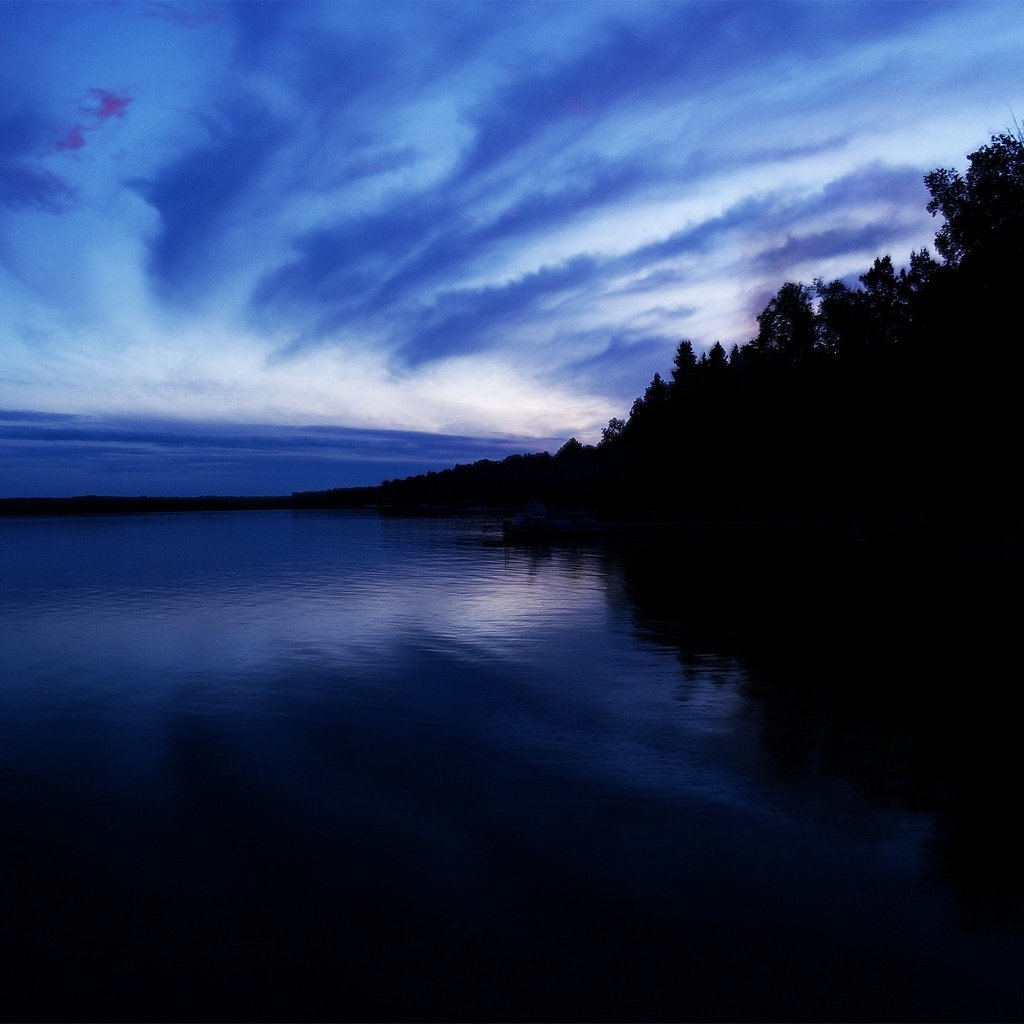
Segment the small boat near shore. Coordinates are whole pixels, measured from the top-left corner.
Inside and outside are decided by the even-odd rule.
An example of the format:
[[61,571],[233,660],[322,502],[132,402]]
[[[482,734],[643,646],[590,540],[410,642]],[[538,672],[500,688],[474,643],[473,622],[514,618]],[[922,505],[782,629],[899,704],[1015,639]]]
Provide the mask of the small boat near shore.
[[578,512],[563,514],[553,514],[539,501],[532,499],[519,513],[502,521],[502,535],[505,543],[536,543],[554,539],[590,536],[606,531],[606,527],[592,513]]

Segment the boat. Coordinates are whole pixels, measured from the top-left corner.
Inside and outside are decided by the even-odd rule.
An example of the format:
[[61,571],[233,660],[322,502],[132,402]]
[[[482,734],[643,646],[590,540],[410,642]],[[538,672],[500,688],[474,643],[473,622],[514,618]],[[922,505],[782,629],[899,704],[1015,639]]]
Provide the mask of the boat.
[[550,540],[592,535],[602,532],[602,526],[595,515],[584,512],[553,514],[539,500],[531,499],[517,515],[504,519],[501,527],[505,544],[546,542]]

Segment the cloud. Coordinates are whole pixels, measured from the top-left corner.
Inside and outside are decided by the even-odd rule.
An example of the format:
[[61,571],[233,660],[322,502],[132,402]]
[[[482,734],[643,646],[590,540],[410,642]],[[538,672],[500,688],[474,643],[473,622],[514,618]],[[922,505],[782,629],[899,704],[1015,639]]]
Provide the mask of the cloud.
[[0,496],[66,497],[84,493],[169,495],[226,494],[268,495],[341,486],[375,485],[386,479],[446,468],[456,462],[486,458],[500,459],[510,454],[556,448],[562,439],[539,440],[512,436],[486,438],[463,435],[400,431],[363,430],[328,426],[293,427],[249,424],[244,426],[123,417],[89,417],[28,411],[0,412]]
[[[883,246],[889,241],[899,238],[928,221],[924,210],[925,194],[919,169],[887,166],[877,162],[856,169],[812,190],[781,188],[743,196],[720,213],[674,232],[663,239],[638,248],[622,257],[619,264],[632,270],[649,270],[644,280],[653,285],[662,280],[671,280],[672,271],[653,270],[658,264],[682,256],[695,256],[723,249],[737,231],[752,239],[784,235],[788,245],[804,225],[820,224],[823,218],[838,218],[844,225],[807,233],[805,237],[819,237],[823,243],[820,255],[835,255],[838,251],[861,252],[866,244]],[[812,256],[812,249],[781,245],[762,247],[755,258],[765,265],[771,253],[777,254],[772,269],[779,272]],[[865,209],[875,214],[874,221],[851,228],[846,222],[852,218],[863,219]],[[916,219],[893,218],[893,211],[914,211]],[[884,219],[876,215],[881,208],[887,211]],[[788,251],[793,259],[789,264],[784,257]]]
[[[521,43],[523,51],[535,58],[516,61],[530,70],[507,76],[493,90],[483,89],[470,114],[474,138],[452,183],[456,185],[485,175],[524,149],[553,135],[574,144],[600,145],[599,134],[617,121],[630,121],[640,114],[639,128],[653,111],[676,109],[678,122],[696,131],[719,131],[721,135],[708,141],[721,153],[733,146],[748,150],[757,138],[748,127],[757,110],[746,110],[747,122],[715,124],[716,117],[731,105],[731,96],[719,92],[726,81],[740,98],[749,92],[753,102],[771,104],[777,80],[792,80],[798,67],[807,67],[829,55],[848,53],[855,44],[886,36],[927,13],[911,5],[876,19],[798,5],[738,4],[634,4],[627,8],[615,5],[570,8],[576,18],[550,19],[547,59],[536,59],[530,50],[545,52],[544,43]],[[806,74],[806,90],[813,90],[822,75]],[[668,154],[652,152],[654,164]],[[787,102],[793,103],[792,89],[787,89]]]
[[81,149],[85,146],[84,127],[78,123],[69,128],[63,137],[59,139],[55,145],[56,151],[73,151]]
[[[395,330],[402,333],[397,355],[412,365],[486,347],[481,339],[490,313],[516,299],[499,299],[498,295],[523,295],[538,286],[547,287],[555,275],[551,267],[539,267],[520,275],[532,282],[459,290],[452,283],[477,273],[483,264],[501,264],[500,248],[525,244],[603,204],[621,202],[652,186],[652,177],[641,162],[622,160],[581,166],[568,176],[568,184],[522,194],[512,210],[496,196],[476,214],[465,209],[457,188],[419,193],[413,201],[311,233],[296,243],[297,257],[268,274],[252,293],[251,306],[257,320],[269,314],[285,320],[304,310],[313,312],[313,325],[292,345],[292,352],[316,344],[332,343],[337,329],[358,322],[380,320],[380,311],[393,310]],[[452,318],[454,308],[472,308],[458,332],[451,321],[434,330],[428,324]],[[583,272],[587,257],[573,257],[572,278]]]
[[[636,18],[613,6],[605,16],[588,9],[578,28],[555,17],[549,51],[571,39],[570,56],[530,61],[520,55],[520,42],[490,65],[501,73],[481,87],[473,107],[463,112],[471,134],[461,156],[438,181],[407,178],[388,203],[370,212],[354,211],[293,240],[293,256],[268,272],[249,295],[252,323],[291,328],[285,357],[316,345],[356,345],[359,335],[391,350],[399,368],[413,369],[454,356],[502,350],[502,331],[522,328],[543,316],[542,292],[558,295],[557,281],[567,265],[596,295],[656,292],[682,277],[678,259],[692,260],[769,225],[777,235],[789,213],[812,217],[789,188],[743,195],[723,211],[674,229],[669,219],[661,238],[630,247],[616,230],[638,202],[669,206],[671,188],[696,196],[703,185],[773,163],[780,166],[824,160],[841,152],[848,139],[835,131],[818,138],[738,145],[714,137],[676,152],[666,144],[663,120],[648,145],[617,151],[591,137],[599,123],[617,139],[641,103],[658,118],[708,84],[736,74],[747,52],[766,65],[842,48],[836,32],[821,34],[822,18],[781,14],[782,25],[753,5],[651,8]],[[360,61],[336,60],[350,45],[330,36],[319,49],[334,61],[312,57],[303,75],[345,106],[381,71]],[[488,31],[467,30],[461,59],[469,61],[502,35],[515,40],[500,15]],[[837,253],[841,229],[831,225],[790,234],[804,239],[807,255],[814,237]],[[350,181],[385,172],[384,162],[361,158],[346,164]],[[765,271],[772,251],[780,260],[801,255],[783,239],[763,247],[757,266]],[[610,224],[605,237],[585,225],[600,213]],[[409,145],[403,166],[415,169],[425,156]],[[377,56],[391,74],[394,47],[386,44]],[[852,192],[828,197],[837,204],[858,200]],[[363,68],[361,84],[351,85],[352,68]],[[866,37],[878,33],[857,24]],[[600,254],[609,245],[620,254]]]
[[0,423],[23,422],[35,422],[46,423],[69,422],[79,418],[73,414],[35,411],[31,410],[18,410],[0,409]]
[[91,104],[86,107],[86,112],[98,121],[105,121],[115,118],[123,118],[128,106],[133,102],[133,98],[127,92],[115,93],[108,90],[95,88],[90,90]]
[[77,190],[63,178],[37,165],[23,161],[0,161],[0,205],[12,210],[33,210],[55,214],[65,213],[74,205],[77,198]]
[[[733,268],[739,282],[760,297],[798,269],[816,274],[815,258],[867,262],[878,249],[898,238],[913,239],[924,218],[904,217],[899,211],[920,198],[920,174],[916,169],[874,163],[809,190],[789,187],[743,196],[721,212],[619,253],[583,252],[509,276],[507,268],[495,283],[472,283],[503,266],[515,265],[537,238],[539,252],[550,251],[552,233],[571,225],[576,217],[601,209],[610,215],[608,242],[619,245],[614,210],[627,222],[638,199],[657,198],[671,181],[666,169],[632,157],[583,165],[554,188],[527,190],[516,198],[514,219],[496,204],[483,216],[460,219],[457,188],[423,197],[422,202],[352,220],[302,239],[299,257],[265,277],[250,299],[257,318],[275,310],[283,323],[298,313],[308,324],[281,353],[287,357],[315,345],[349,345],[361,331],[391,355],[393,367],[402,374],[456,357],[488,353],[499,357],[515,348],[521,361],[552,377],[602,367],[607,374],[603,391],[635,386],[636,372],[629,364],[617,372],[613,361],[668,353],[699,312],[695,290],[705,274],[720,272],[723,255],[734,251],[737,238],[749,238],[747,261]],[[747,162],[819,159],[842,149],[842,141],[832,136],[819,143],[764,151],[707,169],[700,154],[689,165],[712,175],[745,174]],[[609,309],[604,332],[570,327],[569,318],[588,310]],[[640,332],[646,346],[608,345],[608,337],[624,337]],[[723,335],[722,327],[707,323],[697,345]],[[886,215],[856,224],[868,210],[887,209]],[[739,301],[733,315],[738,323],[748,315]],[[734,342],[735,324],[723,336]]]
[[441,292],[430,308],[424,310],[410,332],[410,340],[398,348],[397,357],[407,366],[414,368],[430,362],[485,349],[499,348],[515,335],[517,325],[528,324],[537,317],[545,303],[565,296],[593,277],[595,262],[582,256],[558,267],[546,267],[502,286]]
[[[222,10],[206,9],[202,7],[188,9],[177,0],[174,4],[166,4],[154,5],[135,15],[149,19],[163,21],[183,28],[196,29],[220,23],[224,16]],[[129,13],[135,14],[134,10],[130,8]]]
[[207,140],[181,154],[150,177],[130,180],[127,184],[154,208],[160,223],[149,243],[149,269],[164,297],[186,302],[191,294],[201,294],[217,277],[218,269],[213,260],[224,231],[233,218],[255,217],[254,211],[241,208],[242,198],[259,180],[270,159],[289,136],[288,130],[259,100],[245,95],[204,118]]
[[62,177],[44,167],[34,154],[44,137],[43,118],[34,110],[23,109],[6,114],[0,113],[0,206],[12,211],[33,210],[50,213],[64,213],[74,205],[77,197],[77,189]]
[[86,144],[88,135],[100,129],[104,122],[123,118],[129,105],[133,102],[133,98],[127,91],[116,93],[106,89],[94,88],[89,90],[87,97],[80,105],[80,111],[84,119],[67,127],[54,145],[55,152],[80,151]]
[[921,168],[905,165],[894,166],[875,160],[841,177],[827,183],[821,192],[821,208],[888,205],[896,207],[923,208],[928,198]]
[[657,366],[664,353],[678,344],[679,333],[651,333],[638,330],[606,330],[602,329],[582,333],[571,347],[588,354],[565,364],[563,373],[574,380],[613,395],[630,396],[637,395],[651,377],[651,367]]
[[333,226],[310,233],[296,242],[298,257],[267,276],[254,293],[253,300],[257,306],[276,304],[291,313],[297,305],[313,304],[318,307],[338,304],[345,310],[373,305],[388,281],[393,279],[413,253],[426,246],[451,216],[452,208],[441,199],[425,197],[422,203],[397,206],[380,212],[349,219]]
[[219,4],[215,6],[205,3],[190,3],[185,0],[172,0],[174,2],[145,4],[120,0],[108,0],[108,5],[118,14],[125,17],[138,18],[164,23],[187,29],[198,29],[221,23],[225,19],[224,5]]
[[[797,267],[821,267],[826,260],[839,256],[853,255],[863,257],[867,263],[886,245],[891,244],[898,232],[898,226],[889,221],[881,221],[856,227],[832,229],[806,235],[788,237],[784,244],[758,254],[756,264],[775,277],[791,275]],[[906,224],[908,234],[912,235],[916,224]]]

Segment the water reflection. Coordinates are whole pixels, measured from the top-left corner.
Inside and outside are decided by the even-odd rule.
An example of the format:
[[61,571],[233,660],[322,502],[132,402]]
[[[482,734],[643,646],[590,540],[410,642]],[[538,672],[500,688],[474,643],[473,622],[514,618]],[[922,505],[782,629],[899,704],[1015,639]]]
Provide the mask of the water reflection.
[[[1024,857],[1024,818],[1021,814],[1024,765],[1006,680],[1007,667],[1017,662],[1016,608],[1005,585],[1013,566],[967,563],[950,556],[938,564],[910,553],[850,559],[847,552],[820,563],[794,557],[781,566],[761,555],[741,567],[750,553],[725,550],[657,552],[637,550],[608,556],[623,575],[639,629],[656,641],[676,648],[685,675],[681,698],[688,698],[685,679],[716,680],[716,671],[758,710],[761,743],[790,787],[820,776],[850,779],[874,803],[928,813],[930,877],[955,887],[961,921],[969,931],[1024,927],[1024,884],[1018,867]],[[742,572],[743,592],[721,581]],[[666,587],[666,579],[685,579],[686,588]],[[732,667],[709,670],[708,662]]]
[[[464,523],[354,515],[262,513],[0,523],[0,650],[0,831],[8,934],[18,936],[10,1000],[15,1016],[591,1019],[904,1019],[1019,1016],[1016,978],[1021,942],[998,931],[966,937],[956,915],[989,925],[1019,923],[1006,881],[978,870],[983,858],[1001,879],[998,812],[1012,805],[1012,783],[981,785],[1008,749],[983,712],[963,713],[962,688],[894,687],[893,672],[936,670],[923,656],[850,646],[807,602],[781,601],[769,565],[736,590],[740,566],[688,552],[575,550],[515,551],[485,547]],[[44,970],[69,980],[60,992],[37,984]],[[840,598],[814,590],[833,614]],[[858,607],[864,596],[847,587],[844,600]]]

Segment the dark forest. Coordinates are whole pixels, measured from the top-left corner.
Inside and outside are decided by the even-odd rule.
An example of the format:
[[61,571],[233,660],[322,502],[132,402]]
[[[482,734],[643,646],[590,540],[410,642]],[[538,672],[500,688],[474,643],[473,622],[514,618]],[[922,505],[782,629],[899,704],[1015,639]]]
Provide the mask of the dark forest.
[[1024,143],[1020,132],[1006,132],[970,154],[966,173],[941,167],[925,176],[930,212],[941,221],[933,247],[912,253],[908,266],[897,269],[888,255],[881,256],[855,281],[784,282],[757,317],[757,336],[728,353],[719,342],[698,357],[691,340],[681,340],[668,376],[657,373],[624,419],[612,418],[596,446],[570,439],[556,452],[485,460],[378,486],[293,495],[299,506],[514,506],[533,498],[555,508],[590,509],[611,520],[677,522],[823,522],[855,525],[938,523],[1009,524],[1021,518],[1016,476],[1022,355],[1015,299],[1024,264]]

